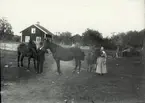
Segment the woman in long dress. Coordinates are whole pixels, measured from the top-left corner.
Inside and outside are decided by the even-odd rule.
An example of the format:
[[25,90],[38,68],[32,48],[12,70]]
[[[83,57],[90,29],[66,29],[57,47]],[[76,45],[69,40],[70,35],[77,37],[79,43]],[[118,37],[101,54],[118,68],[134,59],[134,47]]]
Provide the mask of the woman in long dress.
[[96,66],[96,73],[99,73],[97,74],[102,75],[107,73],[106,60],[107,57],[106,52],[105,52],[103,47],[101,47],[100,53],[98,59],[97,57]]

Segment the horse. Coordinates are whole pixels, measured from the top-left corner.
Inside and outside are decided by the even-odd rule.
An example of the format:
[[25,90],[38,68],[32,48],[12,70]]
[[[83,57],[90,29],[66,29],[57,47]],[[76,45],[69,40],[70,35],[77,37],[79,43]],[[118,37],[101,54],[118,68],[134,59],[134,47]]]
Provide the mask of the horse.
[[87,70],[88,72],[92,72],[94,64],[96,64],[96,61],[98,57],[98,53],[101,51],[98,49],[96,49],[92,51],[89,51],[86,57],[86,61],[88,66]]
[[53,57],[56,62],[57,66],[57,70],[58,74],[62,74],[61,70],[60,69],[60,63],[61,59],[63,61],[70,61],[74,59],[75,61],[75,67],[73,72],[76,72],[78,66],[79,66],[79,70],[78,74],[80,71],[81,65],[81,61],[85,59],[84,58],[85,54],[84,53],[80,48],[76,47],[65,48],[52,42],[52,41],[47,40],[49,39],[45,39],[44,41],[43,48],[41,49],[47,50],[45,49],[50,49],[50,50],[52,53]]
[[18,57],[17,56],[18,68],[20,65],[19,64],[20,58],[21,60],[21,67],[23,67],[23,61],[24,57],[28,57],[28,67],[27,68],[29,71],[30,61],[32,57],[34,62],[34,67],[37,72],[36,64],[35,60],[37,60],[37,53],[36,44],[31,41],[28,42],[30,43],[22,43],[18,45],[17,49],[17,53]]

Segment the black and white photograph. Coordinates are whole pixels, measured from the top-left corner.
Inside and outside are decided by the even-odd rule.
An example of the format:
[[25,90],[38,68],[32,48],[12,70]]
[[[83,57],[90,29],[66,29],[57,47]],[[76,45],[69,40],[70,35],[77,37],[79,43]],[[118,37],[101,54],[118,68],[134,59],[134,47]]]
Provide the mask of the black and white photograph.
[[1,80],[1,103],[145,103],[145,0],[0,0],[0,58]]

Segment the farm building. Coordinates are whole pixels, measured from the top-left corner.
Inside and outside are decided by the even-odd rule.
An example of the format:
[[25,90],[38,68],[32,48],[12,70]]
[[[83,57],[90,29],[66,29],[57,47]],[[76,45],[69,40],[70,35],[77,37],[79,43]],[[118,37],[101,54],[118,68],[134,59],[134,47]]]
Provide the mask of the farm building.
[[53,35],[53,33],[52,33],[38,23],[36,24],[34,24],[28,27],[20,32],[21,34],[21,42],[29,42],[30,38],[35,42],[38,43],[41,41],[42,41],[46,38],[48,38],[52,39]]

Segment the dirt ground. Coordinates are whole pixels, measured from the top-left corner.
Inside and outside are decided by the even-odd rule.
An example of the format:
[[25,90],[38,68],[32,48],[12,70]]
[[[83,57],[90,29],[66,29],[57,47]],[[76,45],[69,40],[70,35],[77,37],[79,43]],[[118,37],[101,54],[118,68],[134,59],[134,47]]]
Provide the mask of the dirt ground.
[[[64,100],[68,100],[68,103],[71,103],[72,99],[74,99],[74,103],[93,103],[92,100],[96,103],[145,103],[145,74],[143,65],[140,62],[140,58],[117,58],[119,59],[108,58],[107,62],[108,74],[104,75],[105,76],[100,76],[95,73],[87,72],[86,69],[86,61],[82,62],[82,70],[79,75],[78,73],[73,74],[72,71],[74,67],[74,61],[65,62],[61,61],[61,69],[64,75],[56,75],[56,65],[53,59],[52,55],[46,55],[46,59],[44,67],[44,72],[41,74],[36,74],[33,69],[33,62],[31,62],[31,69],[28,73],[25,68],[27,67],[27,59],[24,60],[25,67],[17,68],[17,56],[16,52],[5,51],[1,51],[1,72],[4,78],[5,79],[1,81],[4,85],[1,86],[1,95],[2,103],[65,103]],[[11,75],[15,76],[19,74],[21,78],[15,78],[11,79]]]

